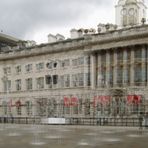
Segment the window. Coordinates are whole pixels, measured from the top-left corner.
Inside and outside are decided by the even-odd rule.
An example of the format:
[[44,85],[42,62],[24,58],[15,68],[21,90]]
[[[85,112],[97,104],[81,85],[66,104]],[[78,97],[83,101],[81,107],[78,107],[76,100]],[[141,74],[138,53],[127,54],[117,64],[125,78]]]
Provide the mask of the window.
[[19,79],[15,81],[16,85],[16,89],[17,91],[21,90],[21,79]]
[[135,59],[139,59],[140,60],[142,56],[142,54],[141,50],[137,50],[139,49],[135,50]]
[[75,87],[80,86],[84,86],[84,74],[83,73],[79,73],[77,74],[73,74],[72,77],[72,86]]
[[65,59],[65,60],[61,62],[61,67],[66,67],[70,65],[70,60],[69,59]]
[[51,84],[52,82],[52,77],[50,75],[46,75],[46,84]]
[[2,69],[4,70],[4,73],[6,75],[11,74],[11,68],[10,67],[6,67]]
[[73,74],[72,77],[72,85],[73,87],[77,87],[78,85],[78,78],[76,74]]
[[21,105],[21,101],[19,100],[15,102],[17,115],[21,115],[22,113]]
[[70,87],[70,75],[65,75],[64,77],[65,83],[65,87]]
[[44,63],[42,62],[37,64],[36,65],[36,70],[39,71],[44,69]]
[[77,59],[73,59],[72,62],[72,66],[77,66],[78,64],[78,60]]
[[79,73],[78,76],[79,86],[84,86],[84,74],[83,73]]
[[20,74],[21,72],[21,66],[19,65],[15,67],[16,74]]
[[27,115],[32,115],[32,102],[30,101],[26,101],[25,103],[26,107],[26,111]]
[[56,62],[53,63],[53,68],[57,68],[58,63]]
[[44,87],[44,77],[40,77],[36,79],[36,85],[37,89],[43,89]]
[[52,88],[52,79],[51,75],[47,75],[45,76],[46,84],[47,86],[48,84],[48,88]]
[[90,56],[87,56],[85,59],[85,61],[86,65],[90,65]]
[[31,72],[32,70],[32,64],[29,64],[25,66],[26,72]]
[[11,80],[8,80],[4,81],[4,92],[6,92],[11,90]]
[[117,68],[117,83],[120,84],[122,83],[123,75],[123,68],[119,66]]
[[142,79],[142,73],[141,66],[139,65],[135,65],[135,81],[136,85],[139,85],[141,83]]
[[52,62],[50,62],[46,64],[46,66],[48,69],[52,69]]
[[[75,66],[79,66],[84,64],[84,57],[80,57],[76,59],[73,59],[72,61],[72,65]],[[88,60],[87,62],[89,62]]]
[[28,78],[27,80],[26,78],[26,89],[28,90],[32,90],[32,78]]
[[61,76],[60,77],[60,85],[62,89],[64,86],[64,75],[63,75]]
[[86,86],[90,86],[90,73],[87,73],[86,72],[85,77]]
[[7,109],[8,105],[6,101],[4,101],[2,102],[3,114],[6,115],[8,114],[8,110]]
[[58,75],[53,75],[53,84],[57,84],[58,82]]
[[80,57],[79,59],[78,57],[78,65],[83,65],[84,63],[84,57]]

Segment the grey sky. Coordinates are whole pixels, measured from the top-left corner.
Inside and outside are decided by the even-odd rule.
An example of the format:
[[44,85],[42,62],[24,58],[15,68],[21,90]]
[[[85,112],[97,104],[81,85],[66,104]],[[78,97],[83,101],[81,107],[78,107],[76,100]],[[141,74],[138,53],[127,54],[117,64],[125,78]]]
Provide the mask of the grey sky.
[[33,39],[39,42],[46,40],[48,34],[51,33],[55,34],[60,33],[67,36],[71,28],[80,28],[85,27],[83,28],[95,27],[101,22],[110,22],[114,23],[114,6],[118,0],[0,0],[0,30],[3,30],[4,33],[23,39]]

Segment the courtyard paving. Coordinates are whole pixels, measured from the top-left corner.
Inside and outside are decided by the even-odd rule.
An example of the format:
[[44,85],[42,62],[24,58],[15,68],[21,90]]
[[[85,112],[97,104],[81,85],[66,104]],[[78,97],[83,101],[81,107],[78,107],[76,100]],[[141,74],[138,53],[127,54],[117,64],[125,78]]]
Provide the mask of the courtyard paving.
[[0,148],[55,148],[133,148],[147,148],[148,146],[148,130],[146,129],[141,130],[140,131],[138,127],[111,127],[89,126],[66,126],[58,125],[54,126],[50,125],[29,125],[1,124],[0,127]]

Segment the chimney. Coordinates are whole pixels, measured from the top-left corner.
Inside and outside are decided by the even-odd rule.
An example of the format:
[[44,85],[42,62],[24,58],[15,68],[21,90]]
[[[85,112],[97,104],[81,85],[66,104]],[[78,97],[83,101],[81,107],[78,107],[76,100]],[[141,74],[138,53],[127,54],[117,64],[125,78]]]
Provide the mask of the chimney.
[[79,35],[79,34],[78,30],[74,29],[72,29],[71,28],[70,33],[72,39],[77,38],[81,37]]
[[49,34],[48,37],[48,43],[56,42],[57,40],[56,36],[55,36],[51,34]]
[[56,35],[56,40],[59,41],[65,40],[65,37],[63,35],[59,34]]

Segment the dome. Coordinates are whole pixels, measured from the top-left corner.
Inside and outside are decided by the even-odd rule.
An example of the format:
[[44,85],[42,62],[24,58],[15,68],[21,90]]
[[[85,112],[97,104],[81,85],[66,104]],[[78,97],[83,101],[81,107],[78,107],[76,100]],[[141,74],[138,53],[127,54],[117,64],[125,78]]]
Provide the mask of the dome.
[[137,0],[126,0],[126,4],[137,3]]

